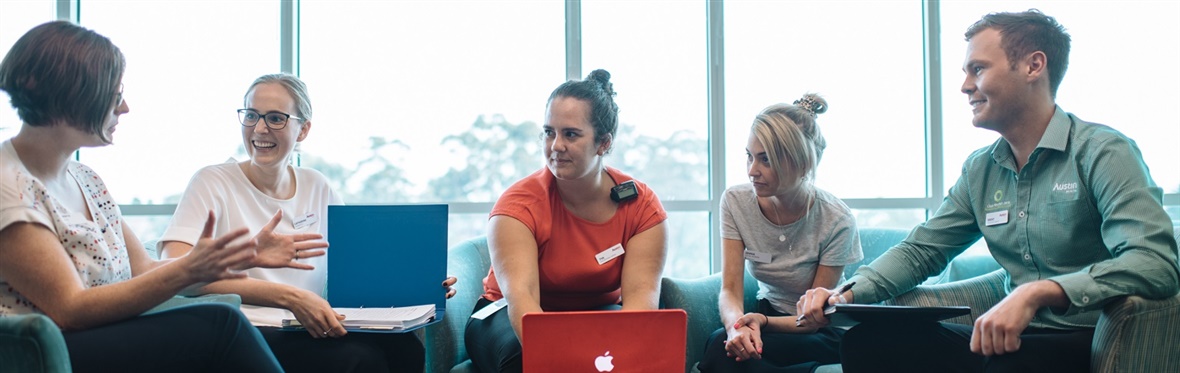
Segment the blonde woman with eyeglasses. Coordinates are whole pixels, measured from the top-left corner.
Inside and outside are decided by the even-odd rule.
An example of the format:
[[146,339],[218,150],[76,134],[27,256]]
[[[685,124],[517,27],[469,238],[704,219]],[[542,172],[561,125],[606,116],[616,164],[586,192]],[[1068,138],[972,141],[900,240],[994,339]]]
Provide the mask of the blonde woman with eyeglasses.
[[[174,214],[172,223],[160,240],[164,255],[177,258],[186,255],[194,242],[199,212],[213,210],[219,217],[215,232],[231,226],[247,226],[257,233],[255,238],[260,246],[293,246],[297,254],[293,267],[307,270],[246,270],[247,277],[208,284],[199,291],[206,293],[233,293],[242,296],[243,312],[257,325],[286,372],[422,372],[424,365],[424,347],[413,333],[348,333],[341,324],[343,317],[335,312],[326,300],[327,259],[325,255],[328,206],[343,204],[342,200],[319,171],[293,165],[291,161],[296,145],[306,139],[312,128],[312,107],[306,84],[291,74],[269,74],[256,79],[244,95],[244,107],[237,111],[242,140],[249,158],[243,161],[206,166],[193,177]],[[267,316],[282,309],[291,311],[305,328],[305,332],[284,331],[266,323]],[[440,289],[452,297],[455,278],[448,278]]]

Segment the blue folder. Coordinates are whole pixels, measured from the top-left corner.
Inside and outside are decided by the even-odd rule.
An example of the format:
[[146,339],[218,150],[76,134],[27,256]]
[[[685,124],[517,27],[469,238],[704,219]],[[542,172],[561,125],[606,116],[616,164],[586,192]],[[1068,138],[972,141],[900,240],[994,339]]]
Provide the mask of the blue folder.
[[448,206],[444,204],[425,205],[333,205],[328,208],[328,265],[327,298],[332,307],[397,307],[435,303],[436,317],[432,323],[442,320],[446,307],[445,289],[440,285],[446,277]]

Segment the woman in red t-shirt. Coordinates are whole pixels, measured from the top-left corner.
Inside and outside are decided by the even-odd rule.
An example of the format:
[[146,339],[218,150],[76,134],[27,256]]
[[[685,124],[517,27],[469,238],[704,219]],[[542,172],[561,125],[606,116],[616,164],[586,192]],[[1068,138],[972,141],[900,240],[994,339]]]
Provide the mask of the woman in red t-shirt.
[[[491,214],[488,238],[492,267],[484,281],[485,293],[476,305],[476,310],[497,311],[481,319],[471,318],[466,329],[466,346],[474,364],[483,372],[521,371],[521,320],[524,313],[546,311],[624,309],[645,310],[658,308],[659,286],[666,250],[664,221],[667,215],[655,194],[644,184],[617,170],[604,165],[603,158],[610,150],[619,120],[609,73],[600,69],[592,72],[585,80],[566,82],[553,91],[549,99],[543,129],[546,167],[517,182],[500,197]],[[627,188],[612,197],[612,187]]]

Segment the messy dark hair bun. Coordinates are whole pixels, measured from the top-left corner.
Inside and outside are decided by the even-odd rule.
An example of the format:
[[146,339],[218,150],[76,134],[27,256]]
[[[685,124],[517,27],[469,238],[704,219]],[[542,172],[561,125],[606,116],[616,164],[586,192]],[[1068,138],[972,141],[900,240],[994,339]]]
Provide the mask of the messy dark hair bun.
[[601,143],[609,137],[613,138],[617,131],[618,123],[618,107],[614,101],[615,92],[610,81],[611,74],[604,69],[595,69],[583,80],[573,80],[563,83],[552,92],[549,98],[549,102],[558,97],[567,97],[579,99],[588,103],[590,107],[589,120],[595,130],[595,143]]

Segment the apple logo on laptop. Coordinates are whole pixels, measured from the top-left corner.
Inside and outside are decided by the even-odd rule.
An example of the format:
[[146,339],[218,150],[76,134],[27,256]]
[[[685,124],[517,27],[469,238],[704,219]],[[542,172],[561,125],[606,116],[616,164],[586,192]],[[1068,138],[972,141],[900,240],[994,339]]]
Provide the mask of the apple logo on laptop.
[[612,363],[614,356],[609,356],[610,352],[608,351],[602,356],[596,357],[595,362],[594,360],[596,369],[600,372],[607,372],[612,371],[614,367]]

